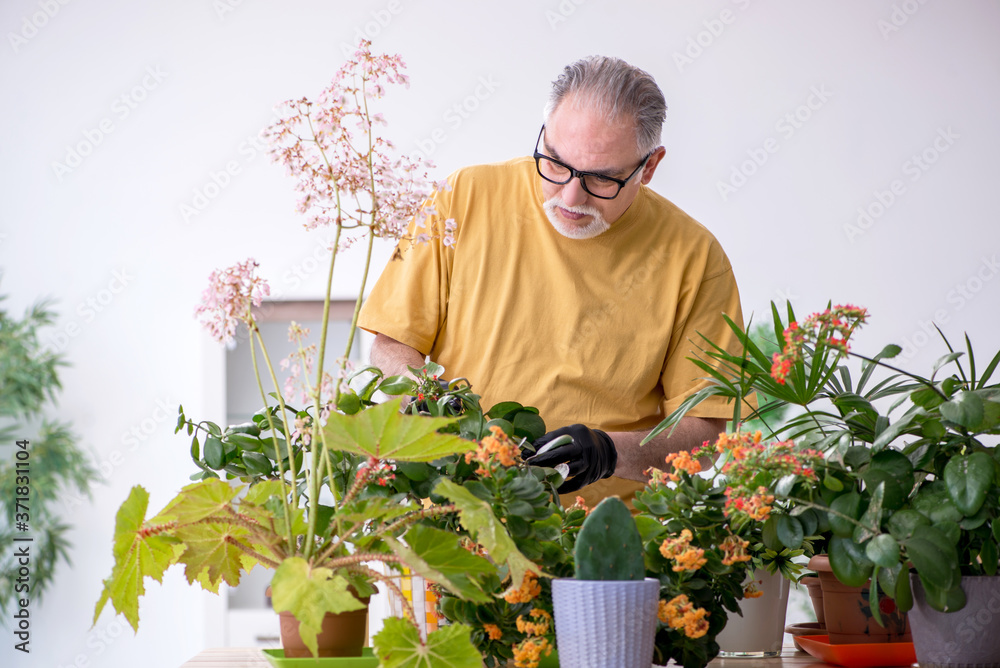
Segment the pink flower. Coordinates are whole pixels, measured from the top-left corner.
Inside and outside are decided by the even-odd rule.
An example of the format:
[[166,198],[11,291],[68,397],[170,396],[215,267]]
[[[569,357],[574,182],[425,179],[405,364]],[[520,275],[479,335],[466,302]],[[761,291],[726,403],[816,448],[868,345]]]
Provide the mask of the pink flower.
[[273,159],[283,164],[296,180],[299,193],[298,211],[306,215],[306,227],[335,226],[347,231],[346,240],[342,237],[341,250],[350,244],[352,229],[362,233],[370,229],[378,238],[401,239],[406,232],[409,221],[417,215],[434,188],[427,174],[429,163],[396,154],[391,143],[375,134],[375,126],[386,125],[385,116],[371,108],[373,103],[384,95],[386,85],[406,84],[408,80],[402,70],[406,67],[399,56],[372,54],[370,41],[362,40],[353,57],[344,64],[314,103],[304,98],[287,102],[279,109],[279,120],[265,131]]
[[202,293],[202,303],[196,308],[195,315],[217,341],[227,343],[234,338],[237,322],[241,321],[251,325],[253,321],[252,306],[260,306],[264,297],[270,295],[270,289],[266,281],[253,275],[258,263],[252,258],[222,270],[216,270],[209,276],[209,287]]

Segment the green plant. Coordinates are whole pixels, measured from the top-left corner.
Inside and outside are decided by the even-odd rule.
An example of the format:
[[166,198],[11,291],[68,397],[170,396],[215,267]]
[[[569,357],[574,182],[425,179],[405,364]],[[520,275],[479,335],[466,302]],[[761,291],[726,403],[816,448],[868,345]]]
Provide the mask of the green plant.
[[[369,42],[364,42],[315,103],[305,99],[288,102],[286,115],[269,130],[272,153],[299,179],[300,211],[308,215],[307,227],[325,225],[334,228],[319,347],[306,346],[306,330],[292,322],[288,334],[299,346],[290,363],[293,375],[282,386],[258,328],[255,309],[270,292],[253,259],[213,273],[197,314],[219,342],[231,339],[239,322],[247,327],[262,406],[247,424],[222,427],[210,421],[191,420],[181,407],[176,428],[191,437],[191,458],[200,469],[189,484],[159,512],[147,518],[148,493],[136,485],[117,513],[113,554],[114,565],[95,610],[95,620],[108,602],[138,628],[138,597],[144,594],[146,577],[159,581],[168,566],[183,563],[188,582],[216,592],[220,583],[238,584],[242,573],[258,565],[274,570],[271,586],[275,611],[291,611],[300,621],[300,633],[313,654],[324,614],[360,609],[377,582],[404,599],[390,576],[368,566],[379,561],[391,572],[405,566],[462,599],[489,602],[486,583],[501,567],[520,579],[533,565],[520,554],[488,505],[446,480],[419,478],[424,465],[474,450],[476,443],[459,436],[486,422],[468,385],[440,388],[438,366],[414,370],[417,379],[385,376],[372,366],[353,374],[347,369],[375,237],[400,238],[411,218],[421,218],[428,185],[415,162],[389,156],[390,145],[374,129],[383,119],[371,107],[389,83],[406,83],[400,58],[371,54]],[[388,619],[375,639],[377,655],[390,665],[468,665],[481,660],[466,626],[454,625],[420,638],[412,609],[404,605],[404,619]],[[326,334],[336,258],[348,239],[365,242],[367,255],[346,348],[331,374],[326,370]],[[376,404],[375,393],[420,395],[433,386],[444,403],[422,398],[406,413],[399,398]],[[425,505],[408,493],[422,482],[435,501]],[[466,548],[471,537],[491,559]],[[450,516],[444,529],[430,521]],[[257,367],[258,354],[266,367],[265,378]]]
[[[774,305],[775,332],[783,351],[770,359],[731,323],[746,348],[743,357],[729,355],[710,344],[707,355],[723,364],[702,396],[717,394],[733,398],[737,415],[747,394],[761,390],[803,411],[775,432],[797,441],[786,446],[794,468],[781,469],[781,461],[766,450],[779,444],[762,444],[754,465],[733,476],[731,502],[755,507],[772,494],[788,511],[773,535],[785,547],[798,547],[814,526],[830,541],[826,547],[834,573],[843,583],[859,587],[870,579],[874,595],[880,590],[893,597],[903,611],[912,604],[908,571],[918,574],[930,604],[938,610],[956,610],[964,605],[960,576],[997,573],[1000,535],[1000,464],[995,445],[1000,429],[1000,385],[989,382],[1000,360],[998,351],[979,374],[970,338],[965,338],[965,351],[955,351],[942,333],[948,353],[937,360],[927,375],[914,374],[888,363],[902,349],[890,344],[872,357],[850,351],[847,344],[868,313],[855,307],[837,307],[812,315],[800,324],[789,306],[787,327],[782,324]],[[680,411],[664,422],[664,429],[684,412]],[[855,375],[848,364],[853,361],[860,365]]]
[[608,497],[600,502],[587,517],[579,532],[574,550],[575,578],[579,580],[643,580],[645,576],[642,541],[635,521],[627,507],[618,497]]
[[7,546],[22,546],[14,540],[30,536],[31,572],[27,579],[20,572],[15,548],[5,550],[0,560],[0,605],[5,621],[22,600],[40,601],[55,582],[56,570],[61,561],[69,565],[71,545],[66,536],[72,528],[63,521],[62,498],[90,494],[90,486],[100,478],[78,445],[79,439],[69,423],[48,418],[60,390],[59,367],[65,364],[61,354],[40,344],[39,332],[53,323],[55,315],[49,302],[34,303],[19,320],[0,308],[0,438],[6,445],[0,449],[4,454],[0,467],[0,488],[2,492],[3,520],[0,524],[0,538]]

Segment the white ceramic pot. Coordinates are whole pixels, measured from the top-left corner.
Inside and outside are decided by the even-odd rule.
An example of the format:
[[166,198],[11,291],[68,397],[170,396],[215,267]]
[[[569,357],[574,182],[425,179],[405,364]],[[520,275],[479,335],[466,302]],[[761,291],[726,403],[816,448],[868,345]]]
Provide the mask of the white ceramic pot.
[[647,578],[640,581],[592,581],[569,579],[555,579],[552,583],[555,628],[560,665],[578,668],[648,668],[652,665],[659,595],[659,582],[655,579]]
[[780,655],[783,642],[786,612],[789,590],[789,581],[779,574],[771,574],[764,570],[755,570],[745,583],[745,587],[752,580],[763,593],[762,597],[738,601],[743,616],[729,612],[727,623],[716,639],[720,647],[720,657],[764,657]]

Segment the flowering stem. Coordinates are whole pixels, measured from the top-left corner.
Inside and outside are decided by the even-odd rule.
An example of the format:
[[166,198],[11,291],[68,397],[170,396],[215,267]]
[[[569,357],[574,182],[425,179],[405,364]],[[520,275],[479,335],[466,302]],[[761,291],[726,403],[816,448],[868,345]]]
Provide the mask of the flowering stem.
[[419,510],[405,516],[389,524],[384,526],[373,533],[373,536],[379,536],[385,534],[391,534],[396,531],[401,527],[423,518],[453,513],[458,510],[457,505],[451,504],[449,505],[432,507]]
[[[269,407],[267,398],[257,365],[256,348],[253,344],[255,334],[276,390],[278,385],[271,363],[262,339],[251,314],[248,318],[248,326],[251,330],[251,356],[258,388],[265,407]],[[292,530],[291,507],[297,507],[297,487],[295,483],[294,462],[291,446],[291,439],[285,433],[288,450],[290,471],[292,475],[292,501],[290,505],[286,496],[282,494],[283,508],[287,530],[287,538],[289,546],[294,550],[295,542]],[[265,413],[272,438],[280,478],[284,480],[284,471],[278,446],[277,434],[270,409],[266,408]],[[276,394],[281,407],[283,420],[287,430],[287,418],[283,398],[279,390]]]
[[411,601],[407,600],[392,578],[376,571],[366,566],[360,565],[348,569],[358,572],[375,579],[384,584],[394,595],[401,604],[404,616],[415,626],[417,626],[414,610]]
[[236,547],[253,558],[258,561],[263,565],[276,570],[280,564],[263,556],[248,546],[245,545],[231,536],[226,536],[224,540],[227,543]]

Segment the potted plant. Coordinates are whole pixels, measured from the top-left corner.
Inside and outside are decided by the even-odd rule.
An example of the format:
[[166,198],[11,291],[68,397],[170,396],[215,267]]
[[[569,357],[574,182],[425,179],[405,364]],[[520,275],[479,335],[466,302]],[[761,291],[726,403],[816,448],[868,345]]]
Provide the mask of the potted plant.
[[614,665],[623,668],[647,668],[652,659],[659,594],[659,581],[646,577],[642,541],[636,523],[624,502],[619,497],[608,497],[600,502],[587,517],[579,532],[574,550],[575,578],[558,578],[551,583],[557,643],[561,662],[582,668]]
[[[745,355],[732,356],[713,348],[706,354],[725,363],[704,395],[715,393],[734,398],[738,411],[743,398],[758,387],[782,401],[800,406],[803,412],[780,430],[798,442],[793,447],[814,450],[820,455],[806,453],[815,477],[793,471],[767,477],[763,492],[749,484],[731,494],[735,502],[750,503],[761,494],[771,494],[790,505],[790,518],[775,528],[782,545],[794,546],[807,531],[803,517],[810,516],[829,525],[827,550],[831,572],[845,585],[859,587],[871,581],[869,614],[878,622],[888,613],[911,609],[915,589],[930,608],[947,614],[944,618],[961,624],[970,584],[962,584],[965,577],[995,576],[998,563],[997,502],[1000,492],[995,436],[1000,432],[1000,386],[989,382],[1000,360],[1000,352],[979,368],[968,336],[964,351],[956,351],[942,335],[947,351],[925,375],[905,371],[887,362],[901,351],[891,344],[872,357],[848,351],[849,340],[868,314],[854,307],[834,307],[798,323],[789,307],[787,328],[776,318],[775,332],[783,351],[768,360],[744,335]],[[930,633],[914,633],[918,655]],[[847,362],[860,361],[860,371],[855,382]],[[971,645],[953,638],[951,648]]]
[[[191,437],[191,455],[201,471],[162,510],[149,516],[147,491],[136,485],[117,513],[113,554],[114,565],[95,610],[95,621],[108,601],[138,629],[138,598],[144,594],[146,577],[160,581],[167,567],[183,563],[188,582],[216,592],[221,584],[237,585],[242,574],[257,565],[274,570],[271,584],[273,608],[293,614],[308,654],[319,655],[317,638],[327,615],[361,609],[377,585],[396,588],[390,573],[404,565],[461,598],[488,601],[483,582],[501,566],[520,577],[529,566],[485,505],[463,497],[449,503],[446,489],[438,490],[435,503],[424,505],[385,493],[397,469],[476,449],[476,443],[460,437],[457,418],[416,410],[402,412],[402,398],[376,404],[376,392],[394,395],[437,383],[438,367],[414,371],[417,378],[386,377],[371,367],[352,375],[347,367],[375,237],[401,237],[409,220],[420,215],[429,186],[417,162],[389,156],[391,146],[373,129],[385,120],[372,107],[387,85],[407,82],[399,57],[371,54],[369,42],[363,40],[356,54],[340,70],[315,103],[303,98],[286,104],[284,116],[268,130],[272,154],[298,178],[299,210],[308,216],[306,227],[331,226],[335,232],[325,293],[323,327],[318,348],[305,346],[306,331],[292,322],[289,337],[299,343],[290,384],[300,386],[304,407],[293,407],[293,390],[281,383],[261,337],[255,309],[270,292],[252,259],[214,273],[197,313],[218,341],[230,340],[240,322],[248,329],[262,406],[248,423],[224,428],[212,422],[191,420],[181,408],[177,426]],[[466,664],[480,661],[468,628],[457,624],[421,638],[415,627],[412,608],[404,610],[404,619],[388,619],[375,640],[378,659],[427,666],[427,654],[446,655]],[[368,253],[345,353],[328,373],[325,342],[335,263],[342,245],[365,242]],[[448,515],[490,553],[490,560],[468,548],[468,538],[426,521]],[[447,402],[472,395],[466,387],[442,390]],[[258,353],[266,370],[265,379],[257,366]],[[423,234],[449,233],[427,229]]]

